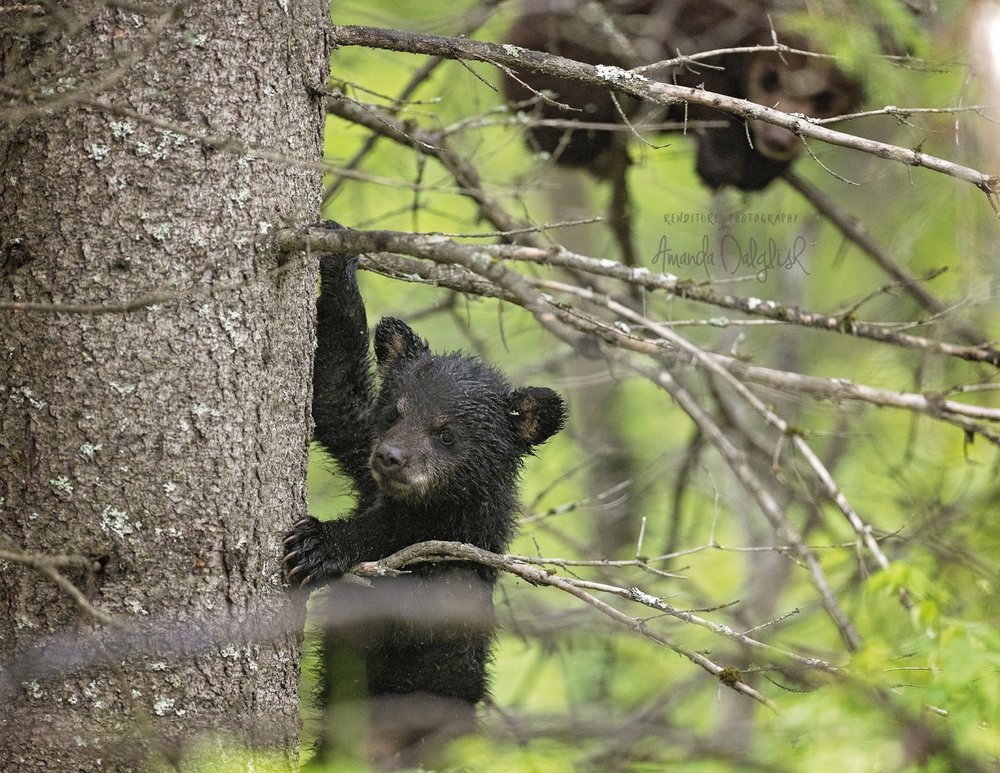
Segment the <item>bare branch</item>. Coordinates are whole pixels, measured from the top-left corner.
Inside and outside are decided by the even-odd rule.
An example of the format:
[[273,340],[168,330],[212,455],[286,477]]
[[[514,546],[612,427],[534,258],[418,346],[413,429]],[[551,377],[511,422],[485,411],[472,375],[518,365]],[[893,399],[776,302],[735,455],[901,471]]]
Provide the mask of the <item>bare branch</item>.
[[439,160],[454,177],[461,193],[475,201],[483,217],[500,231],[513,231],[522,229],[525,224],[510,216],[496,199],[486,194],[478,171],[463,157],[449,148],[443,136],[413,127],[405,127],[393,116],[370,109],[344,97],[332,96],[327,100],[327,108],[329,112],[363,126],[380,136],[387,137],[405,145],[420,143],[425,153]]
[[725,95],[653,81],[636,72],[613,67],[589,65],[554,55],[525,49],[511,45],[501,45],[461,38],[452,38],[361,26],[334,26],[336,42],[343,46],[358,46],[459,59],[480,61],[504,68],[525,68],[628,94],[643,100],[664,105],[685,101],[719,109],[749,120],[761,120],[784,128],[797,135],[856,150],[911,166],[922,167],[971,183],[986,194],[995,210],[1000,189],[1000,178],[912,149],[904,148],[828,129],[804,117],[798,117],[758,104]]
[[80,569],[92,574],[94,570],[94,562],[82,556],[75,555],[28,553],[16,548],[8,548],[0,547],[0,560],[10,561],[34,569],[50,580],[74,600],[81,610],[101,624],[120,629],[124,628],[124,623],[93,606],[84,593],[58,570],[67,567]]
[[848,317],[804,311],[768,300],[717,293],[709,287],[668,274],[656,274],[643,267],[627,267],[615,261],[585,257],[557,248],[541,248],[506,245],[469,245],[456,243],[439,236],[383,231],[328,231],[321,229],[311,229],[307,232],[289,230],[280,232],[276,238],[281,251],[300,251],[310,244],[312,248],[352,254],[392,251],[438,262],[451,262],[464,265],[470,260],[482,265],[506,259],[519,260],[574,269],[612,278],[650,290],[660,290],[678,297],[740,312],[749,315],[940,354],[974,362],[983,362],[1000,367],[1000,350],[988,345],[966,346],[937,341],[891,330],[884,326],[861,322]]
[[[1000,446],[1000,433],[980,422],[1000,422],[1000,409],[968,404],[946,399],[945,394],[932,393],[924,394],[898,392],[856,383],[844,378],[824,378],[753,365],[739,358],[716,353],[705,353],[739,378],[793,394],[808,394],[816,399],[838,404],[849,400],[884,407],[892,407],[921,414],[952,424],[967,433],[979,435]],[[385,274],[404,281],[423,281],[484,297],[495,297],[517,304],[519,299],[490,282],[460,266],[445,264],[432,265],[425,262],[387,253],[380,253],[373,256],[362,256],[362,268]],[[658,342],[639,339],[607,327],[607,332],[619,347],[645,354],[657,355],[662,352]],[[1000,388],[998,384],[976,384],[952,388],[948,393],[966,393]],[[544,280],[530,280],[533,285],[540,288],[566,286]],[[587,300],[606,306],[609,299],[590,292]]]
[[[744,682],[736,669],[719,666],[701,653],[690,649],[654,631],[641,619],[629,616],[582,589],[578,581],[558,576],[552,571],[524,563],[512,557],[493,553],[468,544],[443,541],[428,541],[409,546],[379,561],[365,562],[351,571],[363,577],[376,577],[394,573],[407,565],[423,561],[445,559],[474,561],[515,575],[534,585],[554,587],[572,595],[619,623],[687,658],[717,678],[730,688],[755,700],[773,710],[778,710],[774,703]],[[640,599],[623,589],[618,589],[624,598]],[[733,638],[748,638],[731,631]],[[648,604],[662,611],[666,610],[654,604]],[[810,662],[810,667],[818,667],[817,662]]]

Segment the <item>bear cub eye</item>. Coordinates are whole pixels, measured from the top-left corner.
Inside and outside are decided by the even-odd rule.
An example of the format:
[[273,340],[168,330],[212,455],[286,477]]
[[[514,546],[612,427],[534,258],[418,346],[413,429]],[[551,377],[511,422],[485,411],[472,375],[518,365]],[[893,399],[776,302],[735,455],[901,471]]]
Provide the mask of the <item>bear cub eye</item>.
[[390,404],[383,409],[381,413],[381,420],[384,426],[390,427],[394,425],[399,421],[401,414],[397,405],[395,404]]
[[442,445],[447,446],[453,445],[455,441],[455,436],[453,431],[446,427],[438,431],[438,438]]

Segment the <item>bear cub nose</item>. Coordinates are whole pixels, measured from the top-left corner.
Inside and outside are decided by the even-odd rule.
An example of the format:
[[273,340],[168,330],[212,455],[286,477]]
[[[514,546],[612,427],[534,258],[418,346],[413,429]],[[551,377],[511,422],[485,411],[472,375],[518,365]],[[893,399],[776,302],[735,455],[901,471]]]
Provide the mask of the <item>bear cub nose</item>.
[[382,443],[376,451],[374,455],[374,462],[378,472],[386,474],[391,474],[398,471],[406,465],[408,458],[404,450],[397,446],[387,443]]

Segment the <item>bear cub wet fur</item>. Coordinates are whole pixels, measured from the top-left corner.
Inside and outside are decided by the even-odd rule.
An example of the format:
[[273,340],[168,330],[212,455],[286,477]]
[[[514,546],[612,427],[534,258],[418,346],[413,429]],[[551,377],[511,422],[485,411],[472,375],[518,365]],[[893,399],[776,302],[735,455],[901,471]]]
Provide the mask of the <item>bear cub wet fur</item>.
[[376,327],[374,342],[379,388],[372,369],[364,305],[355,278],[356,260],[333,254],[321,255],[312,412],[316,439],[354,483],[358,503],[348,518],[322,522],[310,517],[295,524],[285,541],[285,569],[290,582],[309,588],[331,585],[322,637],[319,700],[326,712],[318,744],[319,757],[350,742],[336,716],[337,703],[366,700],[371,763],[384,770],[421,764],[445,741],[475,729],[475,706],[487,693],[486,669],[492,643],[494,570],[472,562],[450,561],[413,564],[404,575],[361,583],[338,579],[358,562],[379,560],[409,545],[428,540],[453,540],[497,552],[506,551],[514,530],[517,482],[524,457],[563,427],[566,407],[557,392],[543,387],[514,388],[498,370],[479,359],[460,353],[436,355],[410,327],[396,318],[383,318]]

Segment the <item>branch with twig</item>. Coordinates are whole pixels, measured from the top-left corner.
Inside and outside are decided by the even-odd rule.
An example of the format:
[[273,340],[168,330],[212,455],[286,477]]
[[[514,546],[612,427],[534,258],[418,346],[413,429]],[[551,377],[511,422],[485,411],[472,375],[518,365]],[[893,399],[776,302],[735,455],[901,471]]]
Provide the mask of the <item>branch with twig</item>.
[[[825,378],[774,369],[749,363],[742,359],[717,353],[705,352],[707,356],[741,379],[791,394],[806,394],[835,405],[845,402],[856,402],[881,407],[891,407],[927,416],[953,425],[971,435],[979,435],[1000,446],[1000,433],[983,422],[1000,422],[1000,409],[974,405],[947,399],[946,393],[905,393],[856,383],[845,378]],[[404,281],[421,281],[482,297],[491,297],[518,304],[517,298],[479,276],[459,266],[447,264],[434,264],[389,253],[377,253],[362,257],[361,267]],[[599,325],[609,339],[622,348],[644,354],[661,356],[664,348],[656,341],[647,341],[619,330],[607,322],[590,317],[588,323],[579,327],[582,332],[592,332]],[[955,387],[950,393],[969,393],[999,387],[990,383]],[[584,294],[590,302],[608,306],[609,299],[593,292],[574,288],[574,294]],[[531,283],[541,290],[558,287],[565,288],[565,284],[533,279]]]
[[442,263],[463,263],[471,261],[480,265],[507,260],[523,261],[571,269],[589,274],[617,279],[625,284],[742,313],[747,315],[929,352],[1000,367],[1000,350],[986,344],[975,346],[952,344],[896,331],[884,325],[865,323],[847,316],[805,311],[769,300],[718,293],[708,285],[662,273],[655,273],[644,267],[628,267],[611,260],[587,257],[558,248],[542,248],[501,244],[475,245],[458,243],[440,235],[382,231],[325,231],[321,228],[304,231],[285,230],[277,235],[278,247],[284,252],[295,252],[308,248],[353,254],[387,252],[394,252]]
[[728,687],[774,710],[775,704],[745,682],[737,669],[720,666],[704,655],[652,630],[643,619],[627,615],[587,590],[596,589],[636,602],[733,639],[748,647],[765,649],[797,664],[835,672],[833,667],[819,660],[798,656],[770,646],[739,633],[684,612],[638,590],[604,585],[600,586],[573,578],[558,576],[554,570],[527,563],[517,557],[498,554],[464,543],[441,541],[428,541],[409,546],[379,561],[365,562],[353,568],[350,573],[363,577],[376,577],[397,574],[408,565],[425,561],[458,560],[473,561],[514,575],[534,585],[554,587],[575,597],[617,622],[653,641],[685,657],[717,678]]
[[[73,599],[82,611],[101,624],[115,628],[123,628],[124,624],[112,616],[94,607],[87,595],[76,586],[61,570],[69,568],[83,571],[92,578],[95,569],[93,560],[77,555],[29,553],[14,547],[6,547],[0,544],[0,559],[20,564],[35,570],[48,579]],[[8,543],[9,539],[4,539],[2,543]]]
[[334,26],[334,35],[337,45],[356,46],[488,63],[509,72],[524,69],[569,79],[623,93],[654,104],[669,105],[684,101],[718,109],[748,120],[760,120],[786,129],[800,137],[815,139],[914,167],[922,167],[972,184],[984,192],[996,212],[1000,206],[1000,178],[921,152],[829,129],[817,122],[734,97],[652,80],[637,72],[619,68],[586,64],[547,53],[463,38],[453,38],[362,26]]

